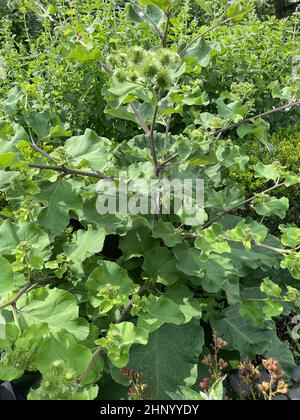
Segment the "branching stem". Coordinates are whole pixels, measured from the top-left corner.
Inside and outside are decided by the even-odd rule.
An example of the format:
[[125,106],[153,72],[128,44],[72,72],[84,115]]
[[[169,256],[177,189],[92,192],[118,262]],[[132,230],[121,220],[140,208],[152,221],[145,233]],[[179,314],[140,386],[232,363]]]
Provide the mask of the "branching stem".
[[274,190],[284,186],[286,184],[284,182],[280,183],[277,183],[273,186],[260,193],[258,193],[251,197],[239,203],[235,206],[221,213],[205,224],[201,229],[205,229],[209,227],[214,223],[233,211],[238,209],[243,206],[250,203],[256,199],[258,195],[263,194],[267,194],[273,191]]
[[10,306],[15,307],[16,305],[16,304],[21,297],[30,290],[38,286],[38,283],[28,282],[15,296],[14,298],[13,298],[9,301],[5,303],[0,305],[0,311]]
[[252,117],[248,117],[237,123],[233,124],[230,125],[221,129],[217,130],[212,133],[215,136],[219,136],[228,131],[235,128],[247,123],[252,122],[252,120],[254,120],[264,118],[275,113],[286,110],[286,109],[291,108],[296,106],[300,106],[300,101],[296,101],[294,102],[290,102],[282,106],[273,109],[263,113],[261,113]]
[[65,175],[69,175],[87,177],[98,179],[113,179],[109,177],[99,172],[100,173],[89,172],[73,169],[68,168],[64,166],[54,165],[47,165],[35,163],[29,163],[28,166],[33,169],[48,170],[59,172]]

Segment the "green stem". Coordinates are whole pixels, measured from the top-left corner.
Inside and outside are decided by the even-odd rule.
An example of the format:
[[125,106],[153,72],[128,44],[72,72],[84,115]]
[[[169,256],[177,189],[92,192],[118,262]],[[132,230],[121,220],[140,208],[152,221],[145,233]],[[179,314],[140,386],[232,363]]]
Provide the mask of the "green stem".
[[172,10],[169,10],[166,14],[167,19],[166,26],[162,41],[162,45],[165,49],[167,47],[168,41],[168,35],[170,24],[172,14]]
[[16,308],[16,303],[14,303],[10,306],[12,306],[12,310],[15,323],[20,333],[21,333],[21,328],[19,322],[18,315],[17,306]]
[[202,230],[207,228],[217,221],[233,211],[238,209],[243,206],[250,203],[256,199],[258,194],[267,194],[278,188],[282,187],[286,184],[283,182],[281,183],[277,183],[273,186],[260,193],[258,193],[251,197],[239,203],[230,209],[223,212],[218,215],[210,221],[203,225]]
[[112,178],[106,176],[103,174],[99,172],[96,173],[77,170],[71,169],[64,166],[52,165],[37,164],[35,163],[29,163],[28,166],[33,169],[50,170],[63,173],[63,174],[68,175],[87,177],[99,179],[110,179]]
[[[98,359],[101,355],[106,349],[102,347],[99,347],[95,352],[90,363],[79,379],[77,383],[78,385],[76,389],[77,392],[78,388],[78,387],[84,383],[90,372],[94,367],[96,364]],[[129,304],[124,308],[119,317],[113,324],[117,324],[121,323],[129,311],[132,309],[133,305],[133,300],[131,300]],[[140,296],[146,290],[147,286],[145,283],[136,294]]]
[[212,135],[217,136],[219,136],[226,132],[230,130],[238,127],[244,124],[250,123],[253,120],[264,118],[268,116],[281,111],[285,111],[286,109],[291,108],[296,106],[300,106],[300,101],[296,101],[294,102],[290,102],[282,106],[273,109],[263,113],[261,113],[252,117],[248,117],[241,121],[237,123],[233,124],[230,125],[221,129],[217,130],[212,133]]
[[228,10],[236,3],[240,0],[233,0],[235,1],[229,3],[225,10],[216,23],[200,34],[193,39],[179,54],[183,56],[190,47],[204,36],[206,35],[214,29],[235,19],[233,18],[228,18],[224,19],[227,14]]
[[92,371],[96,364],[98,360],[98,359],[101,355],[106,349],[100,347],[98,348],[97,348],[93,356],[91,361],[86,369],[81,376],[78,381],[78,385],[76,389],[77,392],[79,386],[83,384],[86,380],[90,372]]
[[0,305],[0,311],[8,307],[9,306],[16,307],[16,304],[20,297],[29,291],[29,289],[33,289],[31,288],[36,287],[39,285],[36,283],[28,282],[15,296],[14,298],[13,298],[9,301],[5,303]]

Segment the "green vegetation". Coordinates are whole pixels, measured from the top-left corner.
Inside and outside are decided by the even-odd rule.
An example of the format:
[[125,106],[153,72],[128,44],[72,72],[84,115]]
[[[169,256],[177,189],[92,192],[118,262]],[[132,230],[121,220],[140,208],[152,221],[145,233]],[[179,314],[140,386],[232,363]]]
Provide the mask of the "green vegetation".
[[[178,399],[204,400],[243,397],[231,393],[227,378],[236,369],[251,389],[250,399],[269,399],[288,392],[287,384],[299,359],[299,347],[292,322],[300,307],[300,238],[299,199],[300,79],[297,60],[300,45],[298,12],[288,8],[285,19],[276,19],[271,1],[265,9],[261,1],[145,0],[121,1],[23,1],[1,2],[0,57],[0,381],[13,381],[29,400]],[[205,204],[192,215],[176,206],[177,192],[173,192],[170,212],[164,211],[166,190],[153,198],[155,214],[139,212],[145,183],[177,179],[204,180]],[[99,191],[112,181],[121,189],[120,172],[138,190],[140,199],[128,211],[102,215]],[[262,369],[269,373],[270,382],[257,385]]]

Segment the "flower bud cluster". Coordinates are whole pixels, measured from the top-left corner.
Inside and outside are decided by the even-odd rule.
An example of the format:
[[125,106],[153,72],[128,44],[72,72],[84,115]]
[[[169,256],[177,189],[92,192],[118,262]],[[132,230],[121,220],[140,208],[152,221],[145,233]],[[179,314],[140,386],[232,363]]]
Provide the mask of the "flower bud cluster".
[[142,372],[131,370],[127,367],[121,369],[121,371],[127,379],[128,378],[131,382],[131,386],[128,391],[128,395],[131,400],[141,400],[145,399],[145,393],[148,388],[148,384],[143,383],[142,380],[143,376]]
[[222,358],[219,355],[220,352],[227,347],[228,343],[226,341],[219,337],[215,330],[213,333],[213,344],[212,346],[213,354],[211,353],[204,357],[202,361],[202,364],[207,367],[211,378],[204,378],[199,385],[201,389],[206,389],[210,387],[213,383],[221,378],[224,370],[228,368],[228,363]]
[[163,48],[153,51],[148,51],[138,46],[133,46],[126,53],[112,54],[107,58],[107,65],[113,68],[113,82],[121,84],[127,82],[136,83],[141,85],[141,87],[145,87],[157,90],[157,89],[166,90],[172,86],[174,82],[174,74],[179,67],[181,62],[180,56],[169,49]]
[[268,359],[262,361],[263,366],[266,370],[270,376],[270,381],[268,382],[265,381],[258,385],[258,389],[263,395],[265,399],[271,399],[275,396],[279,394],[288,394],[288,384],[284,381],[283,376],[284,378],[284,373],[280,366],[279,361],[274,359]]
[[70,399],[76,388],[76,380],[77,376],[75,372],[71,369],[67,368],[62,360],[56,360],[52,362],[49,370],[43,377],[40,388],[38,389],[40,398],[43,400],[66,400]]

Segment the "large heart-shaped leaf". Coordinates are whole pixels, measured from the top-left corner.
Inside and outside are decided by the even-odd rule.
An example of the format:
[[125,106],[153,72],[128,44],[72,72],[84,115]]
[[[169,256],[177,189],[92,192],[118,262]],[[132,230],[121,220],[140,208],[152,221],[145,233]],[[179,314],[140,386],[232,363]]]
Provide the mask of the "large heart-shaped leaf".
[[72,334],[80,340],[86,339],[89,333],[89,327],[87,321],[79,317],[79,307],[75,297],[69,292],[59,289],[50,289],[40,288],[29,295],[19,300],[20,313],[20,322],[25,327],[39,323],[47,323],[51,332],[56,333],[62,330],[65,330]]
[[166,392],[176,392],[179,385],[193,386],[197,378],[197,364],[203,348],[204,342],[204,332],[195,319],[188,324],[180,326],[166,324],[150,335],[148,344],[145,346],[134,346],[130,353],[130,367],[143,373],[143,380],[148,383],[151,391],[151,399],[162,400],[167,398]]

